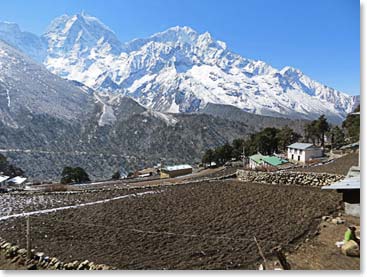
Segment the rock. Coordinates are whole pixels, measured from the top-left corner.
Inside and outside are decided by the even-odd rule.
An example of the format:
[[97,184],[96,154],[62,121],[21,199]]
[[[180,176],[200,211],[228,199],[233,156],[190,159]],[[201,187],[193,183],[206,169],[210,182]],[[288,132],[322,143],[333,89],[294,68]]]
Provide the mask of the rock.
[[16,246],[8,246],[6,249],[5,256],[8,258],[12,258],[16,256],[17,254],[17,250],[18,252],[19,247],[15,245]]
[[342,246],[341,251],[344,255],[354,257],[359,257],[360,255],[360,250],[358,245],[355,241],[351,240],[347,242]]
[[10,245],[11,247],[11,243],[7,242],[4,242],[1,246],[2,249],[5,249],[9,247]]
[[338,224],[336,225],[340,224],[344,224],[342,223],[346,222],[339,217],[335,217],[337,218],[334,218],[330,221],[334,224]]
[[79,264],[79,265],[77,269],[80,270],[89,269],[89,264],[88,266],[89,262],[90,261],[86,260],[82,262]]
[[42,260],[42,258],[43,258],[45,254],[42,252],[38,252],[36,253],[35,254],[35,259],[38,260]]
[[27,270],[37,270],[37,265],[33,263],[34,264],[31,264],[27,266]]
[[329,216],[322,216],[322,220],[325,221],[329,220],[332,218]]
[[15,263],[19,260],[20,256],[18,256],[14,257],[11,261],[11,263]]
[[27,252],[27,250],[23,248],[22,248],[18,250],[18,254],[22,256],[26,256]]
[[72,269],[77,269],[79,265],[79,261],[75,260],[77,261],[72,262],[71,265]]
[[61,263],[60,262],[56,262],[53,266],[54,269],[59,269],[61,267]]

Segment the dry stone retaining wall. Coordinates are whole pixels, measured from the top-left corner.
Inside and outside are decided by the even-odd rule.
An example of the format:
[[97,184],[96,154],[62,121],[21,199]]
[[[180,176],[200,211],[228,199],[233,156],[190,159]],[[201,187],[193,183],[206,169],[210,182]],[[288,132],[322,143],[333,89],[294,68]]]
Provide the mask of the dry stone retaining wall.
[[328,185],[342,179],[346,176],[326,173],[295,172],[284,171],[280,172],[260,172],[244,170],[238,170],[236,173],[238,180],[246,182],[252,182],[273,184],[294,185],[306,186],[319,187]]
[[0,255],[3,255],[13,263],[16,263],[20,265],[24,266],[28,269],[33,270],[37,269],[66,270],[107,270],[116,269],[116,268],[103,264],[96,264],[87,260],[83,261],[75,261],[66,263],[61,261],[55,257],[47,257],[44,253],[40,252],[36,252],[32,249],[30,258],[27,258],[27,250],[16,245],[6,241],[0,238]]

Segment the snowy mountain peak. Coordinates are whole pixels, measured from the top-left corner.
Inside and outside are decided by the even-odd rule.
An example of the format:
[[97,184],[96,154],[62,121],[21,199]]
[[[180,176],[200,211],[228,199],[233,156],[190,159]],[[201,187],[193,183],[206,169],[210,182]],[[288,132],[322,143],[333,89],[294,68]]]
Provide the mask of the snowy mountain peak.
[[[47,31],[39,41],[47,41],[47,55],[42,61],[50,71],[64,78],[80,82],[94,90],[117,93],[131,97],[146,107],[162,112],[195,112],[204,108],[208,103],[232,105],[249,112],[265,115],[313,119],[324,113],[335,122],[340,122],[358,103],[358,98],[350,96],[313,80],[297,69],[289,66],[279,70],[262,61],[247,59],[231,51],[224,42],[217,40],[208,32],[200,33],[187,26],[176,26],[155,34],[147,38],[139,38],[123,44],[119,41],[113,31],[96,18],[82,12],[75,15],[63,15],[55,19],[50,25]],[[31,56],[35,53],[43,53],[39,49],[18,36],[9,32],[3,33],[0,26],[0,38],[12,45],[16,44],[21,50]],[[2,29],[16,28],[16,26],[7,26]],[[31,48],[23,48],[24,44]]]
[[8,33],[13,32],[17,33],[21,32],[20,28],[19,28],[18,24],[12,22],[8,22],[4,21],[6,22],[0,22],[0,32]]
[[15,48],[27,54],[33,59],[39,62],[43,61],[46,55],[46,44],[37,36],[31,33],[22,31],[18,25],[18,24],[10,22],[0,22],[0,39],[6,42]]
[[110,29],[98,19],[83,12],[75,15],[63,15],[52,21],[43,37],[48,42],[50,53],[55,54],[55,52],[63,54],[63,53],[77,49],[81,53],[89,51],[96,46],[102,41],[110,46],[110,51],[115,54],[119,54],[121,51],[121,43]]
[[304,75],[303,72],[302,72],[298,69],[288,66],[284,67],[284,68],[280,70],[280,73],[285,76],[294,77],[300,77]]

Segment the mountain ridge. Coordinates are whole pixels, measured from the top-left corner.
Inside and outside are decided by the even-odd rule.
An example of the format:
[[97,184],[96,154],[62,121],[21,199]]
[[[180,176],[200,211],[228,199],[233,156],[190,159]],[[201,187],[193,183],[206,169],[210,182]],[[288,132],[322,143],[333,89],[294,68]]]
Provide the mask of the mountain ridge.
[[[50,71],[64,78],[81,82],[94,90],[130,96],[144,106],[160,112],[187,113],[200,111],[209,103],[231,105],[248,112],[262,115],[306,119],[313,119],[324,113],[332,122],[339,123],[345,118],[346,114],[352,111],[359,101],[358,97],[350,96],[313,80],[297,69],[287,66],[279,70],[261,61],[248,59],[230,51],[226,43],[216,40],[207,32],[201,34],[189,27],[176,26],[155,34],[147,38],[138,38],[126,43],[120,42],[112,30],[95,17],[83,13],[74,15],[64,15],[55,19],[50,25],[45,34],[41,36],[41,41],[47,44],[47,54],[43,62]],[[4,38],[0,32],[0,38]]]

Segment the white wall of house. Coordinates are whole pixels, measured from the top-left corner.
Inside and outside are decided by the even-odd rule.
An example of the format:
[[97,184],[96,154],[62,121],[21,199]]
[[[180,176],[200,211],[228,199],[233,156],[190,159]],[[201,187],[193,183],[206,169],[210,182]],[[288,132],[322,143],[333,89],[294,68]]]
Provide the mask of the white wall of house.
[[322,149],[318,148],[312,148],[303,150],[299,149],[288,148],[288,150],[287,154],[288,160],[304,163],[313,159],[322,157],[323,156],[323,152]]
[[254,169],[258,166],[260,165],[254,161],[255,160],[249,159],[249,165],[251,169]]

